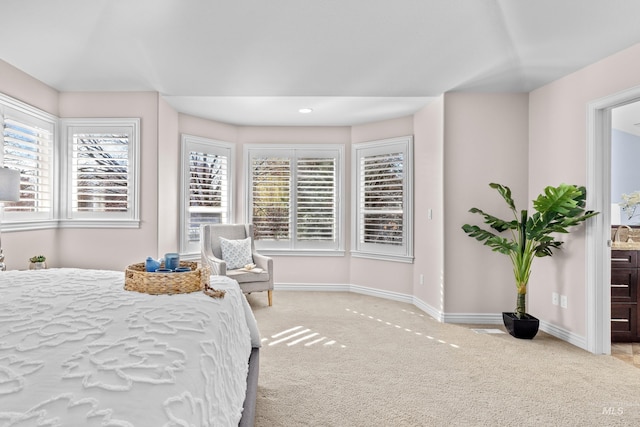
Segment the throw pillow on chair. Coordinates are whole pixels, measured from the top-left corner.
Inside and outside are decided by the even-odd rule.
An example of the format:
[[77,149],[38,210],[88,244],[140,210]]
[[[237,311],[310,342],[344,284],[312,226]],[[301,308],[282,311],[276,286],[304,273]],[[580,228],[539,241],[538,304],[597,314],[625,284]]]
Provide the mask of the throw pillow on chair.
[[251,248],[251,237],[239,240],[231,240],[220,237],[220,247],[223,259],[227,264],[227,269],[234,269],[243,268],[245,265],[253,263]]

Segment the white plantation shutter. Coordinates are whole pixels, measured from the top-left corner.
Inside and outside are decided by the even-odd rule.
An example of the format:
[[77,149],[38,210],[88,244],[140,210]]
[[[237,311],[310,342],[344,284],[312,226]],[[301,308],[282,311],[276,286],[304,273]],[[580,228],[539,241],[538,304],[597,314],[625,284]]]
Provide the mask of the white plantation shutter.
[[299,146],[283,145],[267,148],[249,147],[247,156],[250,167],[249,176],[249,192],[251,199],[250,221],[254,224],[256,246],[261,249],[289,251],[338,251],[342,250],[341,223],[338,200],[341,189],[340,176],[342,165],[342,147],[333,145],[319,146]]
[[50,219],[53,214],[53,141],[54,124],[52,121],[24,114],[17,111],[7,111],[2,117],[4,166],[20,171],[20,201],[5,203],[5,210],[8,218],[31,219]]
[[94,118],[92,119],[65,119],[61,120],[65,144],[62,158],[63,170],[67,170],[66,179],[63,183],[63,226],[102,227],[139,227],[139,119],[110,119]]
[[297,159],[297,238],[301,241],[335,241],[336,237],[337,204],[336,197],[336,158],[322,158],[304,157]]
[[253,206],[252,220],[254,227],[255,240],[290,240],[291,233],[291,159],[282,157],[261,157],[252,157],[251,170],[251,191]]
[[129,162],[129,151],[130,137],[126,132],[118,133],[78,133],[72,135],[71,151],[72,163],[71,208],[72,213],[85,212],[99,213],[120,212],[127,212],[130,206],[129,189],[131,166]]
[[181,253],[199,253],[200,224],[229,223],[231,216],[231,170],[233,148],[231,144],[188,135],[182,135],[182,191],[185,197],[182,197],[181,234]]
[[403,245],[403,207],[404,195],[403,191],[404,183],[404,153],[399,152],[384,154],[361,157],[360,164],[360,234],[362,242],[395,245]]
[[189,216],[188,220],[189,242],[199,241],[199,230],[201,224],[228,223],[228,189],[227,180],[229,170],[228,157],[204,152],[190,151],[189,156],[190,179],[189,184]]
[[353,230],[353,255],[358,256],[412,262],[412,205],[413,201],[412,186],[413,177],[412,166],[412,137],[401,137],[386,140],[354,144],[352,158],[355,178],[353,183],[354,201],[354,219],[356,225]]

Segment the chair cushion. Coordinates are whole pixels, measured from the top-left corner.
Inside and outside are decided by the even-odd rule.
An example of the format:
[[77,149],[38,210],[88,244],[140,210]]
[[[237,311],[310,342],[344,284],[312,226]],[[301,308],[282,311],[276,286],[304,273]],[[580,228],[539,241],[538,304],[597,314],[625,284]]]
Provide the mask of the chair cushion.
[[251,248],[251,238],[249,237],[245,239],[237,240],[230,240],[220,237],[220,243],[222,258],[227,264],[227,269],[235,269],[244,267],[245,265],[253,263]]
[[265,271],[258,273],[253,272],[242,269],[237,269],[233,270],[227,270],[227,276],[235,280],[239,283],[258,282],[269,281],[269,273]]

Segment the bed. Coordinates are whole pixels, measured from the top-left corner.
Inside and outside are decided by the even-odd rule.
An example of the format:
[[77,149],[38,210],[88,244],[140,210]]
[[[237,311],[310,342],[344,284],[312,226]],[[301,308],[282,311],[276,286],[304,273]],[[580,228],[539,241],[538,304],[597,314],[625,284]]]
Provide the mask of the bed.
[[0,274],[0,425],[123,426],[224,426],[253,425],[260,337],[251,309],[236,282],[225,277],[211,276],[211,287],[226,291],[224,298],[212,298],[201,292],[171,295],[151,295],[123,290],[124,272],[77,269],[52,269],[28,271],[7,271]]

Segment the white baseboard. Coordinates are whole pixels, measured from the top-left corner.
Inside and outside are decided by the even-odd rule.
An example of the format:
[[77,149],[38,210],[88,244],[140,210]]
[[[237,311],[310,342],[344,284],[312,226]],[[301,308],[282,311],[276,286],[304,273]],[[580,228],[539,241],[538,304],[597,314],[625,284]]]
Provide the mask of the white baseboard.
[[[503,323],[501,313],[446,313],[411,295],[350,284],[294,284],[274,284],[274,290],[291,291],[314,291],[337,292],[351,292],[412,304],[439,322],[457,324],[463,324],[494,325]],[[587,350],[586,338],[547,322],[540,320],[540,330],[578,347]]]
[[439,322],[443,322],[444,314],[441,310],[439,310],[432,306],[426,303],[419,298],[413,297],[411,303],[419,309],[426,313],[433,318]]
[[297,284],[289,283],[287,284],[274,284],[274,290],[291,291],[316,291],[339,292],[351,292],[402,302],[413,304],[413,296],[395,292],[376,289],[357,285],[341,284],[303,284],[301,283]]
[[324,284],[320,283],[308,284],[297,284],[290,283],[286,284],[274,284],[274,290],[289,291],[317,291],[340,292],[350,292],[350,285],[340,284]]
[[276,283],[273,290],[292,291],[316,291],[339,292],[351,292],[392,300],[407,303],[413,305],[438,321],[443,322],[445,317],[444,313],[414,296],[396,292],[377,289],[359,285],[343,284],[327,284],[281,283]]
[[540,330],[541,330],[561,340],[569,343],[584,350],[588,351],[587,346],[587,341],[586,337],[578,335],[572,332],[542,320],[540,322]]
[[412,304],[413,302],[413,297],[409,295],[390,291],[386,291],[362,286],[358,285],[350,285],[349,288],[350,292],[351,292],[392,300]]
[[470,324],[489,325],[502,324],[502,313],[495,314],[497,313],[444,313],[444,323],[463,324]]

